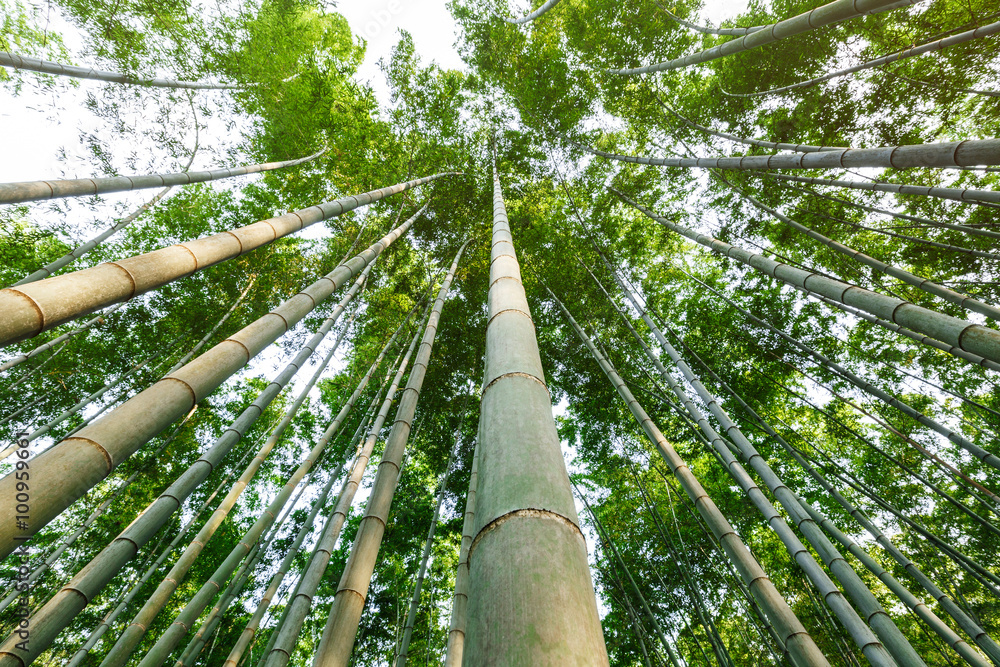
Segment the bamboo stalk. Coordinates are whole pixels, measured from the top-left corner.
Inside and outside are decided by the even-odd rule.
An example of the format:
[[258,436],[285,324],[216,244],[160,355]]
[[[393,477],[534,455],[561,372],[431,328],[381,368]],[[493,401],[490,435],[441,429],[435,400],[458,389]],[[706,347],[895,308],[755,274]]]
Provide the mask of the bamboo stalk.
[[86,67],[73,66],[16,54],[0,50],[0,66],[23,70],[76,78],[90,79],[118,83],[155,87],[160,87],[176,89],[217,90],[240,89],[246,87],[241,85],[164,79],[165,78],[143,78]]
[[346,665],[350,657],[381,542],[387,522],[392,500],[402,469],[402,462],[417,404],[433,347],[442,310],[461,257],[471,238],[460,247],[442,284],[431,312],[406,386],[403,391],[375,478],[369,498],[331,608],[326,626],[313,660],[314,667]]
[[965,188],[934,187],[878,182],[867,182],[797,176],[787,174],[767,173],[769,177],[786,180],[817,185],[837,186],[841,188],[902,194],[918,195],[962,202],[982,202],[990,204],[1000,203],[1000,191],[980,190]]
[[117,310],[123,307],[126,303],[122,302],[114,305],[106,311],[98,316],[91,319],[78,327],[43,344],[26,353],[20,354],[0,366],[0,372],[7,370],[54,347],[75,335],[87,330],[95,325],[106,323],[106,317]]
[[447,175],[437,174],[344,198],[268,219],[243,227],[136,256],[57,276],[18,287],[0,290],[0,311],[6,314],[0,322],[0,346],[31,337],[56,325],[116,302],[130,299],[201,270],[241,255],[319,222]]
[[524,16],[512,19],[504,17],[499,17],[509,24],[518,25],[524,24],[532,21],[538,18],[553,8],[561,0],[546,0],[540,7]]
[[859,287],[775,262],[767,258],[736,247],[667,220],[640,206],[623,194],[611,188],[621,199],[663,226],[688,238],[793,286],[798,286],[857,308],[865,310],[877,316],[931,336],[943,342],[1000,363],[1000,332],[986,327],[920,307],[908,302],[869,291]]
[[473,538],[472,532],[474,527],[476,500],[476,491],[478,484],[478,438],[477,438],[470,470],[470,479],[465,508],[458,566],[455,577],[455,586],[452,604],[452,611],[449,627],[449,632],[444,663],[444,667],[461,667],[463,662],[464,642],[467,623],[469,576],[468,554]]
[[453,461],[461,441],[461,433],[471,393],[465,398],[455,431],[454,444],[449,453],[444,472],[441,477],[435,507],[425,541],[405,623],[403,634],[395,663],[396,667],[405,667],[408,656],[408,649],[419,608],[421,588],[426,572],[435,533]]
[[686,56],[638,68],[604,70],[609,74],[630,75],[666,71],[703,63],[733,54],[747,51],[825,26],[831,25],[865,15],[894,9],[916,4],[920,0],[836,0],[794,17],[780,21],[767,27],[714,47]]

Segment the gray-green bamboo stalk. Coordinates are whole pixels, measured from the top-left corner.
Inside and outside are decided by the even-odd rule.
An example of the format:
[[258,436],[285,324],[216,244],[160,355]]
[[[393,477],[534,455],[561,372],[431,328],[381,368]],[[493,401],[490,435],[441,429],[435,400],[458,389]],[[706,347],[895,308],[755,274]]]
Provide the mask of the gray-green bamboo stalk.
[[630,75],[672,70],[703,63],[732,54],[744,52],[825,26],[856,18],[867,14],[894,9],[916,4],[919,0],[837,0],[815,8],[805,13],[778,22],[763,30],[754,31],[739,38],[691,55],[637,68],[606,70],[609,74]]
[[461,440],[461,433],[469,400],[467,396],[459,416],[458,423],[455,430],[454,444],[449,454],[445,469],[439,482],[439,489],[427,536],[425,541],[405,623],[403,635],[395,663],[396,667],[405,667],[408,655],[408,648],[412,635],[420,602],[421,589],[428,565],[435,532],[439,518],[452,464]]
[[[349,324],[343,330],[313,375],[287,410],[223,500],[190,543],[120,637],[101,663],[101,667],[121,667],[129,658],[155,619],[166,605],[205,547],[228,516],[247,487],[279,441],[302,403],[325,370],[348,330]],[[272,384],[276,385],[274,395],[282,390],[322,342],[353,298],[359,292],[375,263],[368,264],[331,314],[320,326],[317,331]],[[239,417],[250,414],[260,406],[251,405]],[[277,516],[276,512],[271,515],[272,520]]]
[[697,479],[625,385],[619,374],[550,290],[552,297],[560,307],[570,325],[601,367],[647,436],[667,465],[733,564],[757,601],[796,666],[829,665],[827,660],[732,526],[711,499]]
[[608,152],[568,140],[574,146],[600,157],[633,164],[671,167],[747,171],[785,169],[826,169],[881,168],[904,169],[938,167],[953,167],[1000,164],[1000,139],[986,139],[857,149],[853,148],[794,154],[757,155],[733,157],[651,157],[626,155]]
[[[995,321],[1000,321],[1000,308],[991,305],[904,270],[881,261],[846,245],[840,243],[818,232],[767,206],[752,196],[737,190],[740,195],[754,206],[794,229],[818,241],[829,248],[901,281],[961,307],[981,314]],[[732,185],[726,179],[721,180]]]
[[709,248],[741,262],[788,284],[798,286],[873,314],[993,361],[1000,362],[1000,332],[987,327],[936,312],[896,298],[886,296],[846,283],[773,261],[761,255],[749,252],[677,224],[658,216],[633,201],[619,191],[611,189],[624,201],[663,226]]
[[366,507],[330,611],[329,618],[313,660],[314,667],[330,667],[334,665],[346,665],[350,657],[368,589],[387,522],[393,496],[396,490],[412,422],[433,347],[442,310],[463,252],[470,241],[466,241],[459,249],[442,284],[429,317],[422,340],[405,388],[402,393]]
[[546,0],[539,8],[522,17],[511,19],[512,18],[500,17],[509,24],[518,25],[530,22],[538,18],[556,6],[560,0]]
[[124,301],[206,268],[244,254],[311,225],[445,176],[445,174],[431,176],[344,198],[264,220],[250,225],[157,250],[152,252],[45,279],[19,287],[0,290],[0,310],[7,315],[0,323],[0,346],[31,337],[56,325],[119,301]]
[[478,485],[478,438],[477,438],[470,471],[470,481],[466,501],[458,565],[455,577],[455,585],[447,646],[444,663],[444,667],[461,667],[463,660],[465,631],[467,624],[469,576],[468,556],[472,541],[475,517],[476,490]]
[[374,423],[354,461],[351,471],[342,485],[334,511],[330,515],[322,535],[314,548],[310,561],[300,580],[296,591],[286,610],[284,619],[271,647],[266,651],[266,667],[282,667],[288,663],[297,641],[299,631],[311,607],[312,599],[328,565],[334,547],[339,537],[378,436],[387,418],[397,390],[421,335],[421,327],[418,327],[408,349],[399,364]]
[[61,76],[152,87],[159,87],[177,89],[214,90],[241,89],[243,85],[175,80],[154,77],[150,78],[133,77],[128,75],[91,68],[62,64],[0,50],[0,66]]
[[[311,285],[270,312],[115,409],[110,414],[31,460],[32,477],[35,482],[31,518],[28,530],[15,532],[12,521],[0,527],[0,558],[14,549],[16,537],[26,537],[35,532],[107,475],[122,461],[206,396],[262,350],[296,324],[338,288],[355,276],[393,242],[406,232],[423,210],[423,209],[364,251]],[[205,464],[206,469],[196,474],[199,484],[213,465],[211,461],[229,451],[235,441],[223,443]],[[0,480],[0,490],[13,488],[15,480],[11,474]],[[14,494],[10,493],[0,504],[7,503],[4,511],[12,512]],[[63,474],[67,470],[73,470],[70,480]]]
[[481,397],[478,484],[472,543],[469,552],[469,591],[464,653],[465,664],[608,665],[607,651],[599,619],[586,548],[552,414],[551,398],[546,384],[531,313],[525,293],[498,174],[493,170],[493,219],[484,382]]
[[811,184],[831,186],[849,189],[927,196],[943,199],[964,202],[1000,203],[1000,191],[980,190],[965,188],[934,187],[877,182],[850,181],[838,179],[831,179],[772,173],[768,172],[767,176],[779,179]]
[[682,19],[671,12],[658,0],[654,0],[655,4],[666,14],[673,20],[683,26],[704,34],[709,34],[729,36],[741,36],[770,27],[770,25],[730,28],[714,28],[706,26],[701,26]]
[[[819,529],[798,511],[790,515],[826,563],[839,579],[884,644],[880,644],[866,624],[794,534],[789,526],[739,463],[735,460],[719,434],[641,338],[623,313],[619,311],[624,321],[660,374],[701,430],[707,443],[717,451],[731,476],[743,490],[781,540],[792,558],[803,570],[872,665],[906,665],[922,666],[923,662],[895,626],[871,593],[822,533],[818,536],[811,528]],[[617,275],[612,275],[663,348],[671,357],[700,395],[705,388],[685,371],[690,371],[683,362],[631,292]],[[732,438],[756,454],[751,445],[707,393],[701,397]],[[754,467],[780,502],[786,488],[757,454],[751,461],[764,463]]]
[[[205,171],[184,171],[172,173],[84,179],[0,183],[0,204],[10,204],[58,198],[93,195],[161,187],[169,187],[264,172],[282,168],[296,166],[313,160],[325,153],[325,149],[306,157],[292,160],[264,163]],[[4,53],[0,52],[0,62]]]
[[1000,22],[995,22],[990,24],[920,45],[905,49],[849,67],[832,72],[804,81],[767,90],[747,93],[732,93],[719,88],[725,95],[733,97],[752,97],[770,94],[777,94],[800,88],[812,86],[822,82],[879,66],[939,50],[976,39],[1000,33]]

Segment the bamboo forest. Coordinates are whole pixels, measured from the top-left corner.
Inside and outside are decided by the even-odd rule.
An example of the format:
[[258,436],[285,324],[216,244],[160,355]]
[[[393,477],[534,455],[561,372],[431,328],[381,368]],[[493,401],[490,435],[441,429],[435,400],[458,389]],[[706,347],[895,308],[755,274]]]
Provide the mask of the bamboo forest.
[[[368,77],[372,37],[335,2],[312,0],[0,0],[0,666],[173,667],[616,665],[642,667],[1000,667],[1000,8],[994,0],[413,0],[444,12],[433,41],[452,45],[460,67],[437,60],[401,19]],[[360,11],[375,23],[405,10],[407,0],[371,0]]]

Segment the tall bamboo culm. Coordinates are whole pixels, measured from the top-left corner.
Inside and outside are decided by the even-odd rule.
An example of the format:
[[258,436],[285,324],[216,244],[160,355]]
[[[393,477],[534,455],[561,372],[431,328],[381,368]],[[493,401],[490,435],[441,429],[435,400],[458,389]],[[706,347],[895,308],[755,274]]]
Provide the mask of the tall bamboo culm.
[[442,284],[431,312],[406,386],[401,396],[394,420],[372,487],[371,493],[333,602],[327,623],[313,661],[314,667],[346,666],[349,660],[381,543],[389,517],[389,512],[401,471],[406,446],[444,305],[462,255],[469,241],[466,241],[459,249]]
[[780,639],[796,667],[828,667],[828,661],[740,537],[706,492],[685,462],[674,449],[625,385],[619,374],[550,290],[551,295],[576,333],[605,373],[679,483],[734,565]]
[[440,178],[446,174],[437,174],[303,209],[210,236],[156,250],[152,252],[41,280],[18,287],[0,290],[0,311],[6,314],[0,322],[0,346],[26,339],[59,324],[120,301],[125,301],[206,268],[239,256],[317,223]]
[[552,415],[551,400],[544,378],[535,332],[522,281],[498,174],[494,171],[493,224],[484,381],[479,432],[478,484],[473,538],[469,551],[469,595],[463,664],[474,665],[608,665],[608,659],[583,535]]
[[163,79],[164,78],[138,78],[127,75],[84,67],[62,64],[0,50],[0,66],[62,76],[99,80],[109,82],[164,88],[213,90],[236,89],[244,87],[240,85]]
[[455,585],[447,646],[444,663],[445,667],[461,667],[463,660],[465,631],[467,624],[469,573],[468,554],[472,542],[475,514],[475,500],[478,481],[478,438],[474,449],[465,509],[458,565],[455,577]]

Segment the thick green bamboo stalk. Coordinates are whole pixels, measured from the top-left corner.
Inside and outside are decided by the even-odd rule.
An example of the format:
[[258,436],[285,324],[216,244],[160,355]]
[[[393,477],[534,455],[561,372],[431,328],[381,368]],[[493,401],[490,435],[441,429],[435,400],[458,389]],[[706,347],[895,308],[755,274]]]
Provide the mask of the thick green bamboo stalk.
[[266,667],[285,666],[290,659],[297,641],[299,630],[310,610],[312,599],[323,576],[350,509],[379,434],[387,418],[397,390],[421,335],[422,327],[418,327],[407,351],[400,361],[376,418],[360,450],[356,455],[351,471],[342,486],[334,511],[330,514],[322,535],[314,548],[310,561],[301,577],[295,594],[286,608],[285,616],[270,648],[265,653]]
[[201,270],[241,255],[314,224],[444,176],[438,174],[299,210],[225,232],[157,250],[152,252],[45,279],[19,287],[0,290],[0,311],[7,315],[0,322],[0,345],[5,345],[31,337],[56,325],[119,301],[125,301]]
[[539,8],[522,17],[513,19],[502,17],[504,21],[510,24],[519,25],[533,21],[547,12],[557,5],[560,0],[546,0]]
[[601,367],[671,471],[738,571],[741,577],[759,603],[767,619],[774,628],[796,667],[828,665],[829,663],[742,540],[708,495],[700,483],[625,385],[619,374],[550,290],[552,296],[581,340]]
[[106,323],[106,317],[117,310],[123,307],[126,303],[122,302],[114,305],[106,311],[86,322],[78,327],[43,344],[26,353],[20,354],[0,366],[0,372],[7,370],[54,347],[59,344],[67,340],[71,337],[87,330],[94,326]]
[[659,621],[651,609],[645,597],[638,586],[632,574],[600,520],[583,494],[576,488],[577,496],[582,500],[598,531],[601,542],[605,545],[605,556],[609,549],[615,560],[626,576],[633,591],[637,596],[650,623],[653,627],[662,646],[666,652],[673,667],[681,667],[671,645],[671,640],[667,638],[666,634]]
[[[413,224],[422,210],[364,251],[268,313],[131,399],[105,417],[30,460],[33,485],[31,512],[27,530],[16,530],[12,521],[0,525],[0,558],[10,553],[20,539],[30,536],[112,471],[122,461],[210,393],[263,349],[296,324],[334,291],[356,275]],[[9,516],[13,515],[14,477],[11,473],[0,481],[0,506]],[[205,469],[195,474],[199,484],[213,465],[210,459],[205,462]],[[223,456],[236,440],[222,446],[218,454]]]
[[476,491],[478,484],[478,437],[473,453],[463,524],[458,566],[456,573],[448,640],[444,663],[444,667],[461,667],[463,662],[465,632],[467,625],[469,574],[468,554],[472,543],[475,517]]
[[454,444],[449,454],[444,473],[439,482],[439,489],[427,536],[425,541],[405,623],[403,635],[395,663],[396,667],[405,667],[408,656],[408,648],[412,635],[420,602],[420,596],[422,585],[428,565],[435,532],[437,526],[451,468],[461,440],[461,432],[471,394],[467,395],[462,408],[455,431]]
[[421,343],[406,385],[403,391],[373,484],[372,489],[333,602],[327,623],[312,663],[316,667],[346,666],[350,657],[381,542],[387,522],[393,496],[397,487],[404,454],[417,404],[433,347],[442,310],[461,257],[471,239],[460,247],[441,286],[426,326]]
[[694,54],[642,67],[606,71],[611,74],[631,75],[671,70],[703,63],[732,54],[748,51],[789,37],[872,13],[894,9],[916,4],[920,0],[835,0],[835,1],[815,8],[805,13],[778,22],[762,30],[755,31],[736,39]]
[[464,660],[469,665],[608,665],[586,547],[551,411],[551,398],[546,385],[534,327],[521,278],[498,174],[494,167],[493,220],[484,383],[481,399],[478,482],[473,540],[469,552],[469,591]]
[[786,174],[768,173],[767,176],[779,179],[811,184],[833,186],[842,188],[902,194],[918,195],[962,202],[973,202],[1000,203],[1000,191],[980,190],[965,188],[934,187],[878,182],[867,182],[797,176]]
[[1000,22],[996,22],[974,29],[905,49],[849,67],[832,72],[804,81],[767,90],[747,93],[732,93],[722,90],[724,94],[733,97],[752,97],[770,94],[776,94],[800,88],[807,87],[826,81],[860,71],[874,68],[886,64],[917,56],[984,37],[1000,33]]
[[761,255],[749,252],[672,222],[656,215],[612,188],[621,199],[663,226],[692,240],[793,286],[798,286],[883,318],[996,362],[1000,362],[1000,332],[981,325],[932,311],[902,300],[872,292],[856,286],[773,261]]
[[[82,179],[0,183],[0,205],[67,197],[84,196],[168,186],[183,185],[257,173],[299,165],[313,160],[326,153],[326,149],[305,157],[293,160],[281,161],[195,172],[187,171],[173,173]],[[0,52],[0,62],[4,53]]]
[[[767,206],[752,196],[736,189],[740,195],[754,206],[794,229],[809,236],[829,248],[901,281],[961,307],[981,314],[995,321],[1000,321],[1000,308],[991,305],[899,268],[886,263],[834,240],[818,232]],[[732,187],[731,183],[725,178],[721,179]]]
[[[120,452],[122,444],[134,443],[133,451],[176,418],[172,412],[163,416],[162,398],[157,397],[143,406],[143,397],[166,383],[165,390],[174,396],[166,405],[172,410],[188,410],[202,397],[263,348],[310,312],[315,306],[367,264],[412,224],[412,218],[370,248],[255,323],[187,365],[185,369],[195,368],[195,373],[184,373],[184,369],[142,393],[89,429],[95,436],[83,440],[89,447],[102,442],[119,445],[109,451]],[[36,657],[72,619],[113,577],[162,526],[185,498],[202,483],[277,394],[280,387],[272,382],[256,400],[253,409],[249,410],[140,517],[83,569],[32,618],[32,639],[28,652],[17,648],[18,636],[9,637],[0,648],[0,666],[24,666]],[[48,472],[51,483],[36,486],[52,489],[65,488],[70,484],[60,475],[61,463],[68,458],[64,455],[56,459],[55,469]],[[116,414],[127,426],[126,437],[114,441],[105,438],[102,424],[116,424]],[[93,465],[93,459],[82,458],[70,466],[75,475],[82,475],[88,462]],[[72,502],[53,495],[48,497],[57,505],[53,515]],[[101,470],[89,485],[79,487],[79,495],[110,472]],[[47,470],[38,463],[42,456],[32,459],[33,480],[38,478],[37,469]],[[154,429],[143,423],[150,419],[149,411],[154,411]],[[139,403],[137,412],[131,414],[127,407]],[[70,455],[88,449],[82,447],[70,450]],[[187,381],[174,383],[169,380],[178,376]],[[202,367],[205,358],[216,362]],[[61,455],[58,446],[48,451]],[[105,463],[102,455],[96,463]]]
[[[313,375],[287,410],[223,500],[190,543],[102,661],[101,667],[120,667],[125,664],[153,622],[166,605],[208,543],[229,515],[247,487],[256,475],[260,467],[276,446],[299,408],[328,365],[349,327],[345,327]],[[368,264],[334,310],[274,383],[279,392],[315,351],[338,320],[348,304],[360,290],[375,264]],[[279,512],[274,512],[270,518],[274,519]],[[251,408],[247,408],[241,416],[246,415]]]
[[16,69],[70,77],[152,87],[160,87],[176,89],[217,90],[245,88],[243,85],[185,81],[160,78],[140,78],[118,73],[77,66],[63,64],[20,55],[5,51],[0,51],[0,66]]
[[656,157],[634,156],[612,153],[567,140],[574,146],[600,157],[628,163],[656,166],[747,171],[783,169],[828,169],[883,168],[904,169],[938,167],[953,167],[1000,164],[1000,139],[986,139],[857,149],[853,148],[794,154],[756,155],[733,157]]

